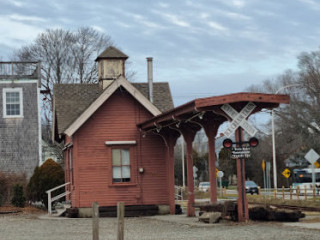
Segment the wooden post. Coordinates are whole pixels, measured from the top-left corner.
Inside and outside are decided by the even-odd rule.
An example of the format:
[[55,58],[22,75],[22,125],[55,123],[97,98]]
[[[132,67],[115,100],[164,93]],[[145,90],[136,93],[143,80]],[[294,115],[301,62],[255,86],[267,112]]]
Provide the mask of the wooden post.
[[174,147],[176,143],[176,141],[179,135],[175,132],[171,132],[167,134],[166,135],[167,147],[168,151],[167,151],[168,177],[168,190],[169,200],[170,214],[175,214],[175,193],[174,174]]
[[99,240],[99,206],[97,202],[93,202],[92,205],[92,239],[95,240]]
[[118,226],[118,231],[117,240],[124,240],[124,212],[125,214],[124,203],[122,202],[118,202],[117,205],[117,210]]
[[307,199],[307,188],[305,184],[304,189],[304,195],[306,201]]
[[[247,222],[249,219],[248,201],[247,199],[245,185],[245,162],[243,158],[239,158],[235,161],[237,161],[237,181],[238,197],[237,201],[238,207],[238,221],[241,222]],[[237,147],[242,147],[243,136],[242,132],[244,132],[240,126],[236,131],[235,135],[236,137],[236,141],[240,144],[237,144]]]
[[180,128],[186,143],[187,153],[187,180],[188,189],[187,187],[188,194],[187,211],[187,217],[191,217],[195,216],[195,210],[193,206],[194,202],[194,187],[193,168],[193,158],[192,154],[193,152],[192,145],[196,132],[193,132],[189,129],[185,129],[183,130],[181,126]]
[[314,203],[316,198],[315,193],[315,188],[314,184],[312,188],[313,192],[313,201]]
[[277,196],[277,189],[272,190],[274,191],[274,197],[276,200]]
[[285,200],[285,197],[284,186],[282,186],[282,200]]
[[215,138],[220,124],[216,125],[218,124],[213,120],[208,119],[204,119],[203,126],[203,128],[205,132],[208,139],[208,158],[209,172],[210,192],[210,202],[213,203],[217,203],[217,191],[216,170],[216,161],[215,142]]
[[290,200],[292,200],[292,186],[290,186]]

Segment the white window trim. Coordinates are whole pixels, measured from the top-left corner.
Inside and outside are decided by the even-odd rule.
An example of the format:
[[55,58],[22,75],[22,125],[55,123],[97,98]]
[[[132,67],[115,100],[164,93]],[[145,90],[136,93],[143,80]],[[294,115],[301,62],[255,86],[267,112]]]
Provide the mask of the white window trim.
[[[23,95],[22,88],[3,88],[3,117],[6,118],[23,118]],[[7,115],[6,112],[6,93],[8,92],[19,92],[19,96],[20,96],[19,100],[20,111],[20,115]]]

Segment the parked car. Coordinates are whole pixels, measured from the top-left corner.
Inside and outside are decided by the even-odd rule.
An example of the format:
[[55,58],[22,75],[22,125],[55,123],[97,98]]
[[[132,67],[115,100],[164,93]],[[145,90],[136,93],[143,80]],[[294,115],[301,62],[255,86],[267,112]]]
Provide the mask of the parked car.
[[198,187],[199,191],[201,191],[205,192],[209,191],[210,186],[210,182],[200,182],[199,185],[199,189]]
[[258,194],[258,185],[253,181],[245,181],[246,193],[249,193],[253,195],[254,193]]

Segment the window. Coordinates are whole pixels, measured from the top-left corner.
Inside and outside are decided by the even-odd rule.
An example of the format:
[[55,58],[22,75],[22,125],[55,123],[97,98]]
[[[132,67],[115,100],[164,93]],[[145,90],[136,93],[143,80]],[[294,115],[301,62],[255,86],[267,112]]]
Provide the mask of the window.
[[22,108],[23,103],[22,98],[23,100],[22,92],[22,88],[4,88],[3,91],[3,115],[5,118],[16,117],[23,117],[23,106]]
[[130,182],[130,175],[131,177],[130,170],[130,153],[129,149],[112,149],[112,168],[113,182]]

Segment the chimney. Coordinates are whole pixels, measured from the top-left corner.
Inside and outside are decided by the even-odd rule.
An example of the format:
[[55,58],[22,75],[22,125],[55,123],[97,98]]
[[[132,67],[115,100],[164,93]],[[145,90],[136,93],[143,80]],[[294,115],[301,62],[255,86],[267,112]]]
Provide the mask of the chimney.
[[148,76],[148,93],[150,102],[153,103],[153,59],[152,57],[148,57],[147,60]]

